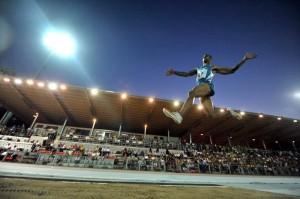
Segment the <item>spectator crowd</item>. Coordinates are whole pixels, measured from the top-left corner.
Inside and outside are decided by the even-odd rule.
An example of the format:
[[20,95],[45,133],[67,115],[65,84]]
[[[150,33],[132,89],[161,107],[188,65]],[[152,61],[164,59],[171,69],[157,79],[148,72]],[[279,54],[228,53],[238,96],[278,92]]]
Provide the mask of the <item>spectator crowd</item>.
[[16,133],[20,136],[28,137],[28,130],[22,128],[2,128],[0,132],[0,161],[7,161],[24,162],[36,164],[45,164],[63,166],[79,166],[84,167],[107,168],[160,171],[190,173],[207,173],[230,174],[253,175],[284,175],[299,176],[300,161],[299,160],[300,156],[298,152],[294,151],[282,151],[255,149],[241,146],[225,146],[198,144],[183,144],[181,150],[172,150],[168,148],[153,148],[122,146],[112,149],[107,145],[94,144],[93,147],[86,148],[82,143],[68,144],[64,141],[55,146],[53,142],[57,135],[50,134],[47,139],[42,143],[37,140],[28,140],[22,141],[30,143],[30,148],[26,148],[19,147],[20,138],[16,138],[15,142],[11,142]]

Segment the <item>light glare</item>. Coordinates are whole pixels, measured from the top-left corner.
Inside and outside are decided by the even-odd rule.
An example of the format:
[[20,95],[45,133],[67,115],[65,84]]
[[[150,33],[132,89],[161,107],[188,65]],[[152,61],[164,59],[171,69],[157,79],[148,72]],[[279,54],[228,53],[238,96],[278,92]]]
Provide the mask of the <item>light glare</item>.
[[178,107],[180,103],[179,102],[178,100],[175,100],[173,104],[174,104],[175,107]]
[[14,80],[15,84],[19,85],[23,83],[24,82],[20,79],[18,78]]
[[46,85],[42,82],[39,82],[37,83],[38,87],[42,88]]
[[226,111],[222,108],[223,109],[220,109],[221,114],[222,113]]
[[300,92],[296,92],[294,95],[295,96],[293,97],[300,98]]
[[57,90],[58,86],[56,83],[52,82],[48,84],[48,88],[51,90]]
[[200,103],[197,107],[198,110],[203,110],[203,105],[201,104]]
[[11,81],[9,80],[11,79],[7,78],[2,79],[5,81],[3,82],[7,82],[7,83]]
[[149,103],[153,103],[154,102],[154,98],[152,97],[149,98]]
[[127,98],[127,93],[122,93],[121,95],[121,99],[124,100]]
[[67,89],[66,85],[62,84],[60,86],[61,91],[62,90],[66,90]]
[[26,82],[27,84],[31,86],[32,84],[33,86],[34,82],[32,79],[28,79]]
[[261,114],[260,113],[259,118],[263,118],[265,116]]
[[67,57],[71,56],[75,53],[76,49],[76,43],[74,39],[69,33],[63,32],[57,32],[51,31],[53,32],[48,32],[44,35],[43,39],[43,43],[52,53],[57,55],[61,57]]
[[92,88],[90,91],[90,92],[92,96],[96,96],[98,93],[99,92],[97,88]]

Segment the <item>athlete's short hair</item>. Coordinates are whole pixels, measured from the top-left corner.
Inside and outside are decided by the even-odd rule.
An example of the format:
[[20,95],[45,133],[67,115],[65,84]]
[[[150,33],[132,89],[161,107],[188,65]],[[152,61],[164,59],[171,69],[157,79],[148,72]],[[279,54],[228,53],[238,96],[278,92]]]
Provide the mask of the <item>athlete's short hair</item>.
[[211,55],[207,53],[206,53],[202,56],[205,57],[210,57],[208,58],[212,59],[212,55]]

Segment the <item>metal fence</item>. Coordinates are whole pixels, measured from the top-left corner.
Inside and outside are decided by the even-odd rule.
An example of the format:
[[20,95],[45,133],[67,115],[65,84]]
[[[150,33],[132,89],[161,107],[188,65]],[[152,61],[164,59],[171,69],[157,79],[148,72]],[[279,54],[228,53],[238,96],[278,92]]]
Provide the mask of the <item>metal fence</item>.
[[81,156],[52,154],[39,154],[35,163],[35,164],[39,164],[55,166],[80,167],[87,168],[117,169],[144,171],[172,172],[183,173],[196,173],[219,174],[253,175],[270,175],[299,176],[299,171],[286,167],[272,167],[248,165],[241,165],[225,163],[225,164],[208,163],[204,164],[199,161],[195,161],[187,159],[169,159],[165,157],[154,157],[150,158],[140,157],[124,157],[120,156],[106,157],[102,156],[98,157]]

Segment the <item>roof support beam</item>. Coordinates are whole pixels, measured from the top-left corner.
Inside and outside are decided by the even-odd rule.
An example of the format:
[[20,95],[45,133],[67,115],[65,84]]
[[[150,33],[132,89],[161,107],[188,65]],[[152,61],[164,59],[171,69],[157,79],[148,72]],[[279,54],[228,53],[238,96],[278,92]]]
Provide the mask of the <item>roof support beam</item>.
[[57,120],[52,120],[54,119],[48,117],[46,113],[43,112],[45,111],[43,111],[28,98],[17,86],[14,85],[12,86],[18,94],[19,96],[28,107],[34,111],[32,112],[37,112],[43,116],[48,122],[54,122]]
[[[297,132],[297,130],[294,126],[292,127],[287,128],[284,126],[279,129],[275,129],[272,133],[272,137],[278,137],[278,138],[283,140],[289,138],[293,139],[292,138],[293,136],[298,134],[299,137],[299,129]],[[264,136],[265,136],[265,134],[261,135]],[[295,133],[292,133],[293,132]]]
[[244,130],[240,132],[233,137],[235,141],[240,141],[246,138],[249,139],[247,138],[252,138],[260,134],[264,131],[274,127],[274,123],[273,121],[268,123],[267,122],[267,126],[266,124],[260,125],[258,127],[248,130]]
[[87,89],[85,89],[85,91],[88,101],[89,105],[89,109],[91,114],[93,118],[97,118],[97,115],[95,107],[89,93]]
[[[282,130],[283,129],[287,127],[283,126],[279,127],[281,126],[274,126],[274,127],[262,132],[258,135],[255,135],[262,138],[263,138],[269,135],[269,134],[273,134],[273,132],[277,132]],[[274,135],[271,136],[274,137]]]
[[[262,129],[263,128],[268,127],[266,126],[271,126],[273,123],[273,121],[266,123],[265,121],[261,121],[253,120],[255,124],[255,122],[259,123],[257,122],[262,122],[262,124],[258,125],[253,126],[255,127],[250,128],[246,128],[242,131],[235,135],[236,139],[237,138],[243,137],[243,139],[245,135],[249,135],[249,133],[254,132],[256,132]],[[246,125],[250,126],[253,124],[248,124]]]
[[[217,127],[214,128],[210,131],[211,135],[215,135],[219,133],[220,131],[223,132],[230,132],[234,129],[239,128],[239,129],[244,128],[244,127],[243,123],[236,123],[232,125],[229,125],[229,123],[225,124],[227,123],[225,122],[222,123]],[[230,120],[229,118],[225,121],[229,121]]]
[[[239,131],[244,129],[246,127],[241,123],[240,123],[236,126],[234,126],[230,128],[223,131],[222,132],[222,137],[219,136],[221,135],[214,134],[210,134],[213,135],[215,138],[215,143],[219,143],[219,140],[224,141],[224,135],[225,137],[225,138],[229,135],[233,137],[234,139],[234,136],[235,132],[239,132]],[[234,140],[232,138],[231,142],[232,144]],[[228,134],[224,134],[224,132],[228,132]]]
[[1,103],[6,109],[10,111],[15,115],[26,122],[28,124],[30,124],[31,120],[30,122],[30,118],[29,120],[28,117],[27,117],[20,112],[18,111],[14,108],[10,106],[4,102],[2,101]]
[[125,104],[126,106],[125,102],[126,103],[123,99],[121,102],[121,120],[120,124],[121,124],[123,129],[127,127],[126,125],[126,121],[124,120],[126,120],[125,115],[126,111],[126,107]]
[[155,105],[151,105],[151,109],[145,120],[145,123],[148,124],[152,116],[154,111]]
[[300,130],[298,129],[293,128],[293,129],[290,130],[284,133],[286,134],[284,136],[280,136],[285,139],[287,138],[291,138],[294,139],[298,137],[299,139],[300,137]]
[[202,122],[202,120],[200,119],[198,120],[196,120],[191,126],[187,128],[182,131],[181,136],[182,137],[186,135],[188,136],[189,133],[194,133],[192,132],[194,128],[198,127]]
[[63,100],[61,100],[57,94],[52,92],[55,99],[58,103],[64,112],[66,116],[71,122],[71,123],[74,122],[76,123],[76,121],[72,114],[71,113],[63,102]]

